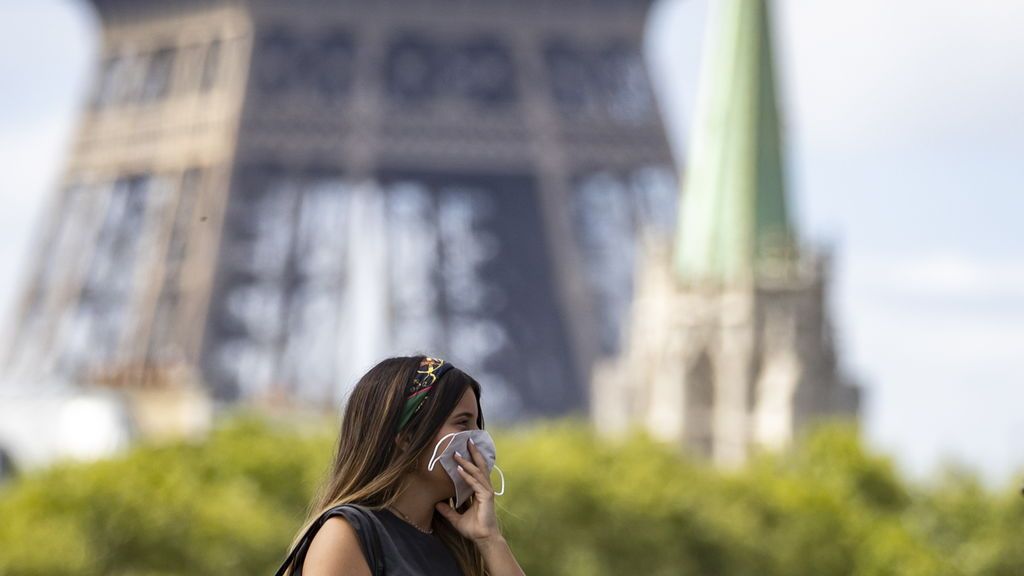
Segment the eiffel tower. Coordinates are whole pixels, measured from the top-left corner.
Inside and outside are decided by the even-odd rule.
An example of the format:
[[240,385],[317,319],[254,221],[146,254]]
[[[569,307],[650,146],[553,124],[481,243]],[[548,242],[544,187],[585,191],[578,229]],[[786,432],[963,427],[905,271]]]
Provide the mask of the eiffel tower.
[[111,369],[134,366],[186,366],[220,402],[280,396],[306,403],[337,403],[364,370],[385,355],[420,352],[445,356],[481,380],[496,421],[585,411],[590,366],[615,352],[632,289],[634,245],[644,235],[673,235],[676,191],[670,153],[640,52],[648,0],[301,0],[92,0],[103,28],[101,54],[89,100],[83,108],[73,149],[40,232],[36,259],[16,314],[5,366],[11,382],[30,383],[46,378],[86,385]]

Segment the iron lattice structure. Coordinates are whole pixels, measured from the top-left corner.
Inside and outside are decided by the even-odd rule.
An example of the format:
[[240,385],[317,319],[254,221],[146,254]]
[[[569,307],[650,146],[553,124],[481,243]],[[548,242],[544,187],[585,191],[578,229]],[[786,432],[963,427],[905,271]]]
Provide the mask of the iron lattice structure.
[[33,382],[40,374],[82,383],[113,367],[177,365],[191,366],[214,396],[226,401],[280,395],[302,402],[335,402],[370,364],[385,355],[420,351],[447,357],[487,383],[486,401],[508,420],[584,410],[590,368],[597,359],[616,352],[624,313],[631,299],[634,253],[641,234],[673,234],[677,195],[670,154],[640,52],[648,2],[619,0],[506,0],[160,1],[94,1],[103,25],[102,56],[73,150],[39,237],[38,256],[16,315],[7,366],[14,382]]

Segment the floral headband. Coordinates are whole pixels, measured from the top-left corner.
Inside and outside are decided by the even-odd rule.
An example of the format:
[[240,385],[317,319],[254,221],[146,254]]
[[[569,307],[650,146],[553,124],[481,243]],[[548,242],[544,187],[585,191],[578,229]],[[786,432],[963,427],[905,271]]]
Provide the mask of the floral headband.
[[405,401],[398,429],[402,430],[409,421],[420,409],[433,390],[436,383],[443,374],[454,366],[442,359],[426,357],[421,362],[419,367],[414,375],[412,382],[405,388]]

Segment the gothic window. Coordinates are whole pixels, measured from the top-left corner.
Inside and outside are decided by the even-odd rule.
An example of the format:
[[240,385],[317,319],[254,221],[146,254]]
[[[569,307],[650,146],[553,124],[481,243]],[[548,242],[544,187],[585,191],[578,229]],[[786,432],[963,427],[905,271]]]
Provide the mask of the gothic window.
[[175,57],[175,51],[169,47],[156,51],[149,59],[145,80],[141,89],[140,100],[144,102],[151,102],[159,100],[165,97],[169,91],[172,79]]
[[215,40],[206,47],[203,55],[200,76],[199,88],[201,92],[207,92],[212,89],[217,85],[222,66],[221,62],[223,57],[222,52],[222,42],[219,40]]
[[317,51],[317,81],[320,92],[328,101],[336,101],[345,97],[349,91],[354,79],[355,47],[351,34],[340,31],[331,34],[322,40]]
[[710,456],[713,448],[713,431],[714,427],[713,416],[715,401],[715,384],[713,366],[707,352],[702,352],[694,364],[690,367],[686,376],[686,435],[690,440],[691,446],[704,456]]
[[393,41],[389,47],[385,65],[385,85],[390,99],[401,104],[421,104],[434,98],[438,89],[437,82],[439,66],[437,48],[426,40],[412,35],[406,35]]

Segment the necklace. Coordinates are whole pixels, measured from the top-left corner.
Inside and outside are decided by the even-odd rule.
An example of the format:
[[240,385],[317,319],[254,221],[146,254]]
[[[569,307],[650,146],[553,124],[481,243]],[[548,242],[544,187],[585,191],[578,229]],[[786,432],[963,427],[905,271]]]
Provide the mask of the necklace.
[[432,534],[433,529],[425,530],[418,525],[410,519],[403,513],[399,510],[388,505],[388,509],[394,512],[396,512],[409,524],[421,532],[427,534]]

